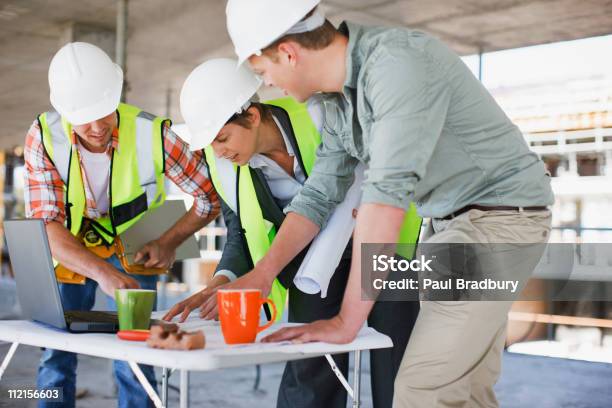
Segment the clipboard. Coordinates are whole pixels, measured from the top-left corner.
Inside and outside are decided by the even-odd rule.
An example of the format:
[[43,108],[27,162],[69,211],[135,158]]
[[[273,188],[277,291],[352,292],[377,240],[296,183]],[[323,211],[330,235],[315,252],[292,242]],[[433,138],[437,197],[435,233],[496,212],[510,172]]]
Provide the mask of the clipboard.
[[[185,202],[181,199],[177,200],[166,200],[163,205],[154,210],[150,211],[146,214],[134,225],[122,234],[121,238],[124,248],[125,255],[130,265],[134,263],[134,256],[143,246],[152,240],[157,239],[177,222],[187,212]],[[195,235],[190,235],[176,250],[176,260],[183,260],[187,259],[200,258],[200,253],[199,244]]]

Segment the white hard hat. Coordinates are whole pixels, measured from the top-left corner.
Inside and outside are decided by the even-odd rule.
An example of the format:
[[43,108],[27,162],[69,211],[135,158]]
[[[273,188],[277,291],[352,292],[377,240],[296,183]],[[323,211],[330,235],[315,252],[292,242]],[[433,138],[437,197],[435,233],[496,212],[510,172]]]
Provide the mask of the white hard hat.
[[180,105],[181,113],[190,132],[190,150],[198,150],[210,145],[220,130],[235,113],[239,113],[248,108],[251,99],[259,88],[262,82],[250,69],[245,66],[236,67],[236,59],[219,58],[210,60],[196,67],[190,74],[183,85],[180,96]]
[[[319,4],[321,0],[229,0],[226,7],[227,27],[229,35],[234,45],[239,64],[241,64],[252,55],[258,54],[266,47],[285,34]],[[293,31],[295,33],[309,31],[323,24],[326,19],[320,14],[315,17],[314,22],[319,23],[312,26],[306,26],[302,29]]]
[[112,61],[106,53],[99,48],[91,44],[82,42],[73,42],[65,45],[56,53],[51,62],[48,75],[50,90],[50,101],[55,110],[63,116],[73,125],[80,125],[94,121],[108,115],[117,109],[120,102],[123,80],[123,73],[120,67]]

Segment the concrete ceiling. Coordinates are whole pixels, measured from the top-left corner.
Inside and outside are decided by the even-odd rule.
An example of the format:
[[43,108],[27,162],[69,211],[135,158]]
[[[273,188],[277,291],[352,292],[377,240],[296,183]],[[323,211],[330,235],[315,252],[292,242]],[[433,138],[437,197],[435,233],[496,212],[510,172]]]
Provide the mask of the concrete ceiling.
[[[336,24],[345,19],[371,25],[402,25],[427,31],[441,38],[462,55],[531,45],[590,37],[612,33],[612,0],[328,0],[323,0],[323,6],[329,18]],[[0,0],[0,149],[22,144],[25,132],[37,114],[49,109],[47,75],[48,65],[53,54],[66,40],[67,27],[73,26],[82,40],[103,43],[112,51],[112,38],[116,17],[116,2],[109,0]],[[128,101],[154,113],[167,114],[177,120],[181,119],[178,110],[178,94],[183,81],[194,66],[211,57],[232,56],[233,52],[225,27],[224,0],[129,0],[127,64]]]

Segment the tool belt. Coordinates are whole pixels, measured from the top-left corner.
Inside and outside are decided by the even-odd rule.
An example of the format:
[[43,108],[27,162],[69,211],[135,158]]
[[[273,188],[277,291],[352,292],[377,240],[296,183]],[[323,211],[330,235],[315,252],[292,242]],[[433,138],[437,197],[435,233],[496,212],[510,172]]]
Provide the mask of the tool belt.
[[[97,231],[88,223],[84,222],[84,226],[77,237],[90,252],[103,259],[107,259],[114,255],[116,255],[125,271],[130,274],[145,275],[158,275],[166,273],[168,270],[161,268],[146,268],[141,264],[129,264],[120,236],[116,236],[111,244],[107,244]],[[57,281],[61,283],[82,284],[86,283],[86,277],[70,270],[59,263],[55,269]]]

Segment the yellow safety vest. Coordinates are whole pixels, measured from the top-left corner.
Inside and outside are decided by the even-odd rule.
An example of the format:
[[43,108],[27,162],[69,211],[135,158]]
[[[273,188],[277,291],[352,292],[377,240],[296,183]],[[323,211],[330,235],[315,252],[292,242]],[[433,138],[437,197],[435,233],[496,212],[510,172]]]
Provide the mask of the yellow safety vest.
[[[227,163],[216,160],[212,147],[205,147],[205,157],[213,185],[224,201],[228,202],[228,197],[222,183],[223,171],[234,170],[238,180],[235,194],[238,207],[236,211],[245,234],[253,266],[267,253],[274,238],[276,232],[273,224],[263,218],[262,211],[258,201],[248,165],[241,166],[233,165],[227,168]],[[291,98],[276,99],[265,103],[284,109],[288,114],[297,142],[300,154],[307,174],[310,174],[316,158],[316,150],[321,140],[320,135],[308,112],[305,104],[301,104]],[[411,204],[401,229],[399,242],[405,244],[414,244],[404,246],[404,253],[399,253],[409,259],[414,255],[414,248],[419,236],[422,220],[417,214],[415,206]],[[286,288],[276,279],[273,284],[270,299],[274,302],[278,312],[277,319],[281,317],[286,301]],[[226,166],[220,170],[219,165]]]
[[[131,105],[120,104],[117,110],[119,114],[119,148],[112,151],[109,186],[110,209],[108,215],[95,220],[89,220],[93,227],[108,245],[112,244],[115,237],[123,233],[138,221],[147,211],[157,208],[165,201],[164,174],[163,125],[167,118],[156,117]],[[76,237],[81,231],[86,208],[86,198],[77,148],[72,143],[72,125],[56,111],[42,113],[38,118],[40,125],[44,149],[54,164],[64,183],[64,193],[66,213],[65,225]]]

